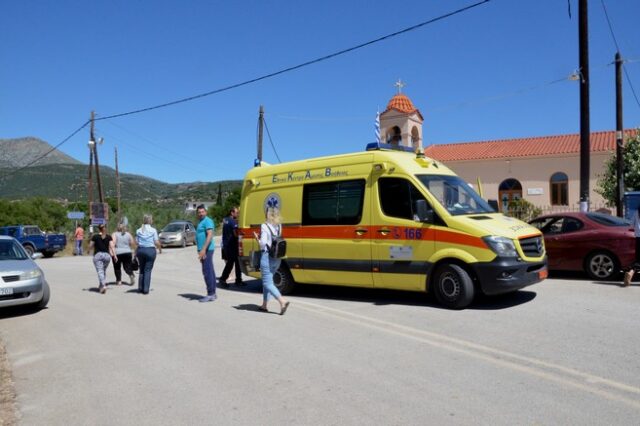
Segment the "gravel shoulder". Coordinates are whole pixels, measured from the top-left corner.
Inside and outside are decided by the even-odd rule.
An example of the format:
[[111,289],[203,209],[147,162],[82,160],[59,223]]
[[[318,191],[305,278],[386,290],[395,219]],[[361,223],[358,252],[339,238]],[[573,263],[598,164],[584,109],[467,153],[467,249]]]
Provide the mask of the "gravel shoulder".
[[13,379],[7,353],[3,342],[0,339],[0,425],[8,426],[17,424],[17,417],[16,396]]

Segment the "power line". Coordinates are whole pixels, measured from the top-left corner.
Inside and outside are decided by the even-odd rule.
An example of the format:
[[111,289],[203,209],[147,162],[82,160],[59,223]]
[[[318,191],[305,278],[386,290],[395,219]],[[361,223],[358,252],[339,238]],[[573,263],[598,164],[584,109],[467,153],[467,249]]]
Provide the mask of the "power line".
[[607,23],[616,48],[617,52],[620,52],[619,44],[618,43],[613,30],[612,24],[609,17],[604,0],[601,0],[602,8],[603,8]]
[[153,106],[127,112],[114,114],[98,118],[95,121],[106,120],[146,112],[179,104],[191,101],[223,92],[250,84],[273,77],[340,56],[345,54],[403,34],[461,13],[481,5],[489,2],[491,0],[483,0],[478,2],[409,27],[364,43],[327,55],[293,66],[268,74],[242,82],[231,85],[200,94],[177,100]]
[[[620,50],[618,42],[614,32],[612,24],[608,14],[604,0],[601,0],[602,7],[605,15],[612,38],[616,47],[617,52],[620,53]],[[640,109],[640,101],[636,93],[633,85],[629,75],[623,63],[623,70],[627,81],[630,87],[631,91],[638,106]]]
[[91,122],[88,119],[85,123],[67,137],[44,154],[27,164],[17,169],[4,174],[4,175],[0,176],[0,180],[1,180],[9,176],[14,175],[23,170],[31,166],[45,157],[54,151],[65,143],[87,126]]
[[279,162],[281,163],[282,162],[277,152],[274,144],[271,137],[266,120],[267,119],[263,119],[265,127],[270,143],[278,161]]

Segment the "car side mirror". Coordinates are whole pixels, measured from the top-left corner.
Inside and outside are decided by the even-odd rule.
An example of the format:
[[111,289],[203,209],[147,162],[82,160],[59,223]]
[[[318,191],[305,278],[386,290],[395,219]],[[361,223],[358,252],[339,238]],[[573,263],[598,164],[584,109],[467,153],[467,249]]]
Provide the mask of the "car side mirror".
[[417,220],[421,222],[428,223],[434,223],[434,213],[432,209],[429,209],[426,200],[415,200],[415,209]]

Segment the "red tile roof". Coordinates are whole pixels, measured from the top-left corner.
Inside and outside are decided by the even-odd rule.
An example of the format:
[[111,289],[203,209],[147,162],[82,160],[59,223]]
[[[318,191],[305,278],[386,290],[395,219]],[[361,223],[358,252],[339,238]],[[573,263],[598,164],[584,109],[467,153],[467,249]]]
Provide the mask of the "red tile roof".
[[421,119],[423,119],[421,114],[419,110],[415,107],[410,99],[404,94],[398,93],[391,98],[383,114],[391,110],[395,110],[400,112],[409,114],[412,113],[417,112]]
[[[475,142],[432,145],[425,149],[425,155],[443,162],[485,159],[542,156],[548,156],[580,153],[580,134],[574,134],[552,136]],[[603,152],[615,150],[615,131],[591,132],[590,143],[591,152]],[[627,129],[625,133],[625,139],[636,135],[637,129]]]

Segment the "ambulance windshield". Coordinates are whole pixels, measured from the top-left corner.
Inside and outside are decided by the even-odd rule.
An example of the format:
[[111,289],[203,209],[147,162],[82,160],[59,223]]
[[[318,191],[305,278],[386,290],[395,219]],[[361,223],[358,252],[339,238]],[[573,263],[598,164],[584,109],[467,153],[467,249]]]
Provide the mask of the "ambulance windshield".
[[457,176],[439,175],[417,175],[417,177],[429,191],[451,215],[479,214],[480,213],[494,213],[493,208],[483,199],[463,180]]

